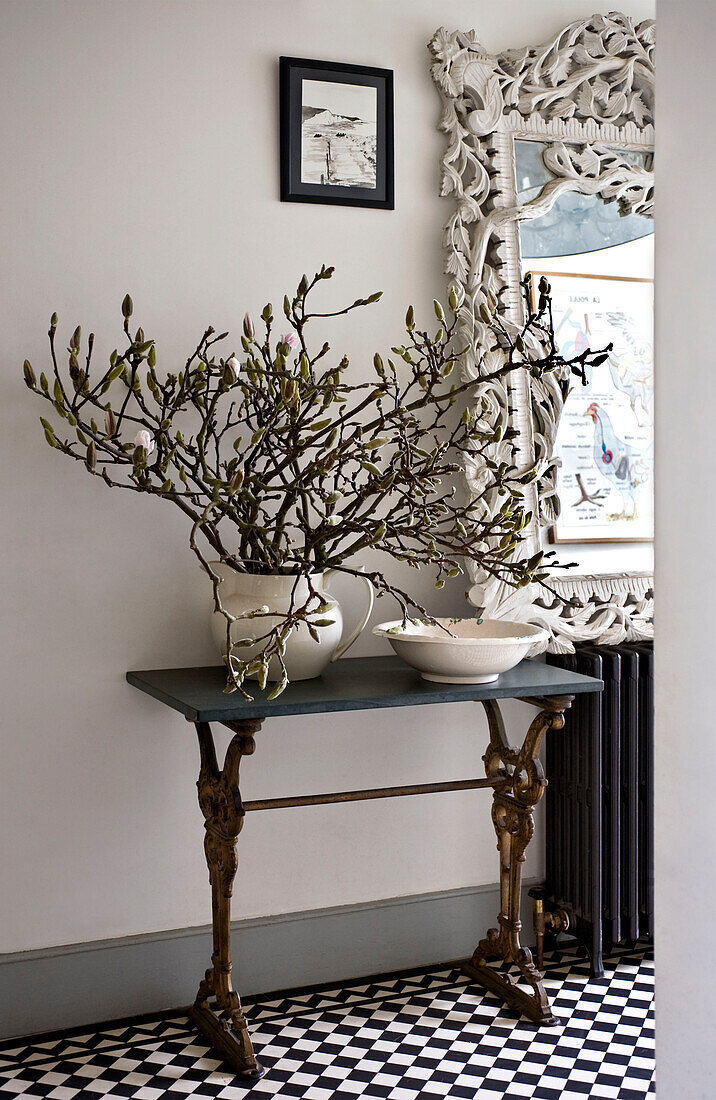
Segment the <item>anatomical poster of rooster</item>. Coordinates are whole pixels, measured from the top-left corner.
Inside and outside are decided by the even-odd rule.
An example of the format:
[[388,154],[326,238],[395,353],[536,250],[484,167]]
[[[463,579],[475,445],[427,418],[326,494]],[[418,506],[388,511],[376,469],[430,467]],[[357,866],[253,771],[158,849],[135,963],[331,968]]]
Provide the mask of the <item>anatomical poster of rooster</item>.
[[654,452],[653,429],[653,280],[542,272],[532,272],[534,288],[544,274],[551,286],[553,320],[556,344],[565,358],[573,357],[589,346],[594,352],[612,344],[612,349],[604,362],[587,372],[585,385],[575,376],[559,423],[555,453],[561,460],[557,485],[562,512],[550,534],[552,542],[650,541],[653,537],[653,496]]

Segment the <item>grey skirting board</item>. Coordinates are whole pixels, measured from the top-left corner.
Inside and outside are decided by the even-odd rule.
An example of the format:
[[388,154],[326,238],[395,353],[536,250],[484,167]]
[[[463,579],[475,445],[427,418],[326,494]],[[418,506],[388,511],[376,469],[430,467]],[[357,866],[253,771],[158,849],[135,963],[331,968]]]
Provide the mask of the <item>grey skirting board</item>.
[[[315,983],[332,982],[468,957],[487,928],[496,924],[500,892],[496,883],[460,889],[240,921],[233,925],[234,982],[241,994],[248,995]],[[190,1005],[211,956],[211,927],[201,926],[0,956],[0,1038],[14,1037]],[[522,904],[525,943],[532,943],[531,910],[526,892],[535,879],[524,884]]]

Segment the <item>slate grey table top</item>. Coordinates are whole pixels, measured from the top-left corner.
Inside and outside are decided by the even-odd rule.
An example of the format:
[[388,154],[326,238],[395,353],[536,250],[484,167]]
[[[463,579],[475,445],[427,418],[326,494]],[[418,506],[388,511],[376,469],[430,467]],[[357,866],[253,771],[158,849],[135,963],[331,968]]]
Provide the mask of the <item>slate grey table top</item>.
[[396,656],[343,658],[328,667],[320,678],[292,682],[276,700],[269,700],[254,681],[247,683],[247,689],[254,697],[253,701],[244,700],[238,693],[225,694],[226,672],[223,666],[127,672],[126,678],[130,684],[183,714],[192,721],[234,721],[242,719],[372,709],[479,700],[571,695],[602,690],[601,680],[528,659],[501,675],[495,683],[466,685],[428,682]]

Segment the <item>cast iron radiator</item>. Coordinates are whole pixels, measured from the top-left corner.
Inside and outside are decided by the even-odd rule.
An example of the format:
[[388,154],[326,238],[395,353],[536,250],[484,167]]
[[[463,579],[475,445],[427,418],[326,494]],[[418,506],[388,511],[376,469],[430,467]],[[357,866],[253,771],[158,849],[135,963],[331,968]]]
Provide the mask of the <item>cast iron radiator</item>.
[[613,945],[653,936],[653,642],[613,646],[579,645],[573,655],[547,655],[547,662],[603,679],[605,692],[577,696],[566,716],[565,729],[547,741],[546,772],[549,782],[546,794],[546,858],[545,911],[566,910],[571,930],[589,950],[594,976],[603,974],[602,952]]

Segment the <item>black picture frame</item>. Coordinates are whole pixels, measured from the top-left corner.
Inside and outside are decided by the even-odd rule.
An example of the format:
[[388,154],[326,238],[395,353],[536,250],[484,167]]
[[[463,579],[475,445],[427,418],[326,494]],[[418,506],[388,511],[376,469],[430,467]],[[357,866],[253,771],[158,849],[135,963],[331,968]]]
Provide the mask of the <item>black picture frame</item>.
[[[288,57],[280,57],[280,201],[303,202],[394,209],[393,71],[386,69],[334,62]],[[377,93],[375,186],[322,182],[307,182],[302,179],[302,97],[304,80],[328,81],[334,84],[356,85],[375,88]],[[330,160],[326,168],[330,173]]]

